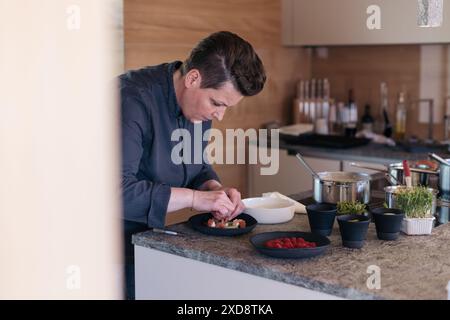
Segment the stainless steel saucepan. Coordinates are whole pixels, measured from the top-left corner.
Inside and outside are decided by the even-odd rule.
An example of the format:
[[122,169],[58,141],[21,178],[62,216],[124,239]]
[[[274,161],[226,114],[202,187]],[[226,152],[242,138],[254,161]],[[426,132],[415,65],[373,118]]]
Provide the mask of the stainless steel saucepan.
[[[439,185],[440,197],[445,200],[450,201],[450,165],[440,164]],[[450,159],[446,159],[446,161],[450,163]]]
[[[429,166],[422,164],[414,164],[410,167],[412,182],[412,186],[419,186],[419,185],[432,187],[437,189],[438,181],[438,177],[439,171],[435,170],[431,170]],[[393,185],[404,185],[405,183],[403,168],[403,164],[400,162],[384,166],[384,165],[376,166],[378,165],[363,165],[356,163],[350,163],[351,166],[361,168],[373,170],[387,173],[389,182]]]
[[344,172],[338,171],[340,172],[319,172],[318,175],[321,179],[314,178],[314,199],[320,203],[330,203],[335,204],[344,201],[358,201],[365,204],[369,203],[370,199],[370,175],[363,173]]
[[439,162],[439,194],[441,198],[447,201],[450,201],[450,159],[444,159],[435,154],[431,153],[428,155]]
[[321,172],[315,173],[305,161],[299,153],[297,157],[300,161],[311,173],[313,177],[313,195],[315,202],[324,203],[336,204],[343,201],[358,201],[365,204],[369,203],[370,199],[370,175],[364,173],[344,172],[340,171],[336,172]]

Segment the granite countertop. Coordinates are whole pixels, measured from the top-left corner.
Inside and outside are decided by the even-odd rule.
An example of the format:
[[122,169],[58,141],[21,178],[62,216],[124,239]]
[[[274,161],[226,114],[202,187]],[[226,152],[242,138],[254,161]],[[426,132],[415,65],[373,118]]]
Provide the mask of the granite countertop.
[[[308,217],[303,214],[298,214],[288,223],[272,225],[258,225],[251,233],[236,237],[217,237],[205,235],[191,229],[187,223],[170,226],[170,229],[182,232],[184,236],[174,236],[155,233],[148,231],[134,235],[132,240],[135,245],[154,249],[211,264],[341,297],[351,299],[447,299],[446,285],[450,280],[450,224],[442,225],[433,229],[432,235],[426,236],[408,236],[401,234],[397,241],[382,241],[377,239],[374,224],[370,225],[365,246],[361,249],[349,249],[342,246],[337,221],[330,237],[331,245],[324,255],[304,260],[270,258],[260,254],[250,245],[249,238],[254,234],[272,231],[309,231]],[[381,289],[369,289],[366,284],[369,275],[368,266],[379,266],[381,273]],[[296,198],[306,198],[306,192]]]
[[[400,162],[403,160],[417,160],[428,159],[428,153],[424,152],[420,153],[415,153],[403,151],[397,147],[391,147],[373,143],[363,146],[345,149],[314,147],[289,144],[280,139],[279,147],[294,154],[300,152],[303,156],[330,159],[339,160],[360,161],[373,163],[388,164],[396,162]],[[445,158],[445,154],[439,153],[444,156]]]

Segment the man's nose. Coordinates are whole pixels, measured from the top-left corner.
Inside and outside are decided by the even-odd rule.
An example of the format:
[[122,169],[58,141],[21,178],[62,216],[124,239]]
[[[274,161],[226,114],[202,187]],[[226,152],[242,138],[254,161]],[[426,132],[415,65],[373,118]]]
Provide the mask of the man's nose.
[[226,108],[225,107],[221,107],[220,110],[218,110],[213,114],[215,118],[219,121],[221,121],[223,119],[225,112]]

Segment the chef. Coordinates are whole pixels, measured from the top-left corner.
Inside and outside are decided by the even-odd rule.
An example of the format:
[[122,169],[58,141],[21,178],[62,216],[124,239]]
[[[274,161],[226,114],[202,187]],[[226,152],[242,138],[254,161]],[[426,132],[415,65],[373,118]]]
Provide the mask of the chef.
[[[127,72],[119,77],[120,81],[122,156],[122,182],[123,212],[127,257],[132,256],[131,234],[149,227],[163,228],[167,213],[186,208],[211,212],[215,218],[229,220],[241,213],[244,208],[239,191],[234,188],[223,186],[219,178],[210,165],[204,162],[200,163],[190,162],[180,164],[172,158],[172,150],[178,142],[171,139],[173,132],[179,129],[186,129],[194,137],[194,126],[201,125],[202,134],[210,128],[213,118],[221,121],[227,109],[239,103],[243,97],[257,94],[262,90],[266,79],[264,68],[261,61],[250,44],[239,36],[230,32],[223,31],[212,34],[199,42],[184,62],[176,61]],[[207,142],[202,141],[202,150],[206,147]],[[194,146],[194,141],[189,145]]]

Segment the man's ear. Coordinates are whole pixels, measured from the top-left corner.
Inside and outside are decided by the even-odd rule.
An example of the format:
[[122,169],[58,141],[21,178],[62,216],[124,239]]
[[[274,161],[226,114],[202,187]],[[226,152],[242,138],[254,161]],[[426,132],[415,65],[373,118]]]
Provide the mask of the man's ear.
[[186,74],[185,79],[185,85],[187,88],[196,87],[196,88],[200,88],[201,82],[201,77],[200,73],[198,69],[192,69]]

